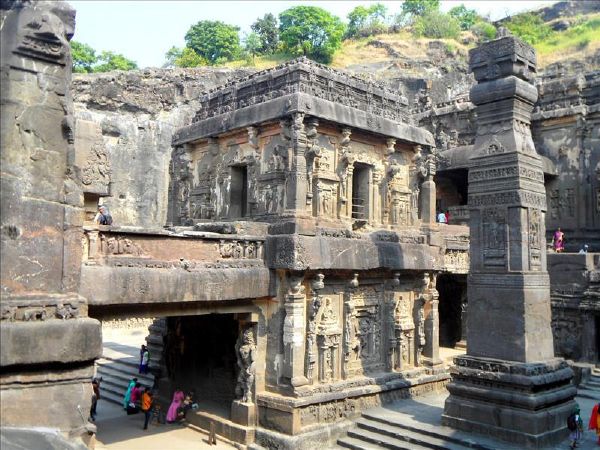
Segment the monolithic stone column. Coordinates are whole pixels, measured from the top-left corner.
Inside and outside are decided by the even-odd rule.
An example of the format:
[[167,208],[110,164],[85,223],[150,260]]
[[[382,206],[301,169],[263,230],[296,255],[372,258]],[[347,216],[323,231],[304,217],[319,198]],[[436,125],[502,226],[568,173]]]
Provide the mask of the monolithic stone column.
[[421,186],[420,193],[420,199],[421,219],[423,224],[431,224],[436,222],[436,185],[433,179],[436,173],[436,158],[435,149],[432,149],[432,152],[425,157],[426,158],[419,163],[419,170],[421,174],[425,179]]
[[424,287],[424,300],[429,304],[428,313],[425,318],[424,322],[425,340],[425,344],[423,348],[423,356],[427,359],[427,363],[434,366],[442,364],[442,362],[439,356],[439,314],[438,310],[439,302],[439,294],[436,288],[437,273],[426,273],[423,281]]
[[2,2],[0,7],[1,47],[0,71],[2,75],[1,100],[1,242],[2,264],[0,268],[1,291],[0,340],[0,425],[2,429],[2,446],[19,441],[18,447],[36,448],[45,438],[63,448],[62,436],[87,440],[96,427],[87,422],[92,395],[91,382],[94,359],[101,354],[101,331],[99,322],[87,317],[87,301],[78,295],[82,255],[83,221],[83,195],[78,174],[73,170],[74,158],[72,101],[70,96],[71,58],[69,41],[74,31],[75,12],[66,2]]
[[530,114],[538,93],[531,83],[536,71],[534,50],[516,38],[506,35],[470,51],[470,66],[479,84],[472,88],[470,98],[477,107],[478,127],[469,177],[470,238],[470,273],[468,283],[468,338],[467,356],[455,358],[457,369],[448,388],[450,395],[446,401],[443,423],[456,428],[487,433],[525,447],[537,448],[564,437],[566,433],[565,420],[574,407],[575,388],[569,385],[573,373],[563,359],[554,358],[551,325],[549,279],[546,269],[544,220],[546,202],[541,159],[534,149],[530,131]]
[[302,285],[303,277],[300,275],[290,275],[288,278],[289,290],[285,297],[285,310],[286,314],[284,322],[283,332],[284,354],[284,366],[283,373],[284,377],[288,379],[291,385],[295,387],[307,384],[308,380],[305,375],[305,307],[306,299],[305,290]]

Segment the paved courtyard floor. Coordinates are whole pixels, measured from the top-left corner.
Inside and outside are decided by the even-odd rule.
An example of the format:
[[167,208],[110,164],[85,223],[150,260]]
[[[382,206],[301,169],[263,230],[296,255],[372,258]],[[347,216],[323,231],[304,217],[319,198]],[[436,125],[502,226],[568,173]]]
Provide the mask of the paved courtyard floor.
[[184,425],[172,425],[168,424],[150,425],[147,430],[143,430],[144,415],[140,413],[128,416],[120,406],[106,401],[100,400],[97,407],[97,418],[96,423],[98,431],[96,437],[96,450],[209,450],[232,450],[236,448],[223,442],[217,436],[217,445],[208,445],[208,435]]

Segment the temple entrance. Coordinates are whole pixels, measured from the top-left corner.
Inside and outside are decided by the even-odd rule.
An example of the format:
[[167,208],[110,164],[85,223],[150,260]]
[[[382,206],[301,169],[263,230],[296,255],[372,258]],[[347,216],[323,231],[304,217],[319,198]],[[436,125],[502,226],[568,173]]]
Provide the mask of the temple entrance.
[[355,163],[353,172],[352,187],[352,219],[368,220],[369,216],[369,190],[370,170],[370,166],[359,163]]
[[439,307],[440,347],[447,347],[454,348],[460,342],[466,341],[466,314],[467,292],[466,275],[443,274],[438,277],[437,282],[437,287],[439,294]]
[[232,166],[231,169],[230,203],[230,218],[237,218],[247,216],[247,205],[248,175],[247,166]]
[[236,361],[235,348],[239,330],[237,321],[232,314],[212,314],[200,316],[171,317],[167,319],[168,329],[164,353],[170,385],[170,392],[163,392],[169,399],[177,388],[187,393],[193,390],[201,411],[208,412],[226,418],[230,416],[231,404],[235,397],[236,373]]

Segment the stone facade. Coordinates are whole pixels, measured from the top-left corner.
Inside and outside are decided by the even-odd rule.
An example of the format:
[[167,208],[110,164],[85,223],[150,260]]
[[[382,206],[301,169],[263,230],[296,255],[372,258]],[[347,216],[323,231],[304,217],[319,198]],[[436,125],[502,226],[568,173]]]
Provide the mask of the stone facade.
[[2,80],[1,99],[2,165],[1,227],[2,233],[1,298],[0,331],[2,344],[0,354],[0,392],[2,444],[33,447],[45,441],[53,448],[66,448],[65,437],[75,440],[74,446],[85,447],[96,428],[87,421],[92,393],[90,381],[93,374],[93,361],[101,354],[101,335],[99,322],[88,317],[87,300],[78,294],[80,278],[83,204],[80,173],[73,170],[74,150],[74,126],[72,101],[70,93],[71,59],[69,41],[74,31],[75,12],[65,2],[2,2],[1,16]]

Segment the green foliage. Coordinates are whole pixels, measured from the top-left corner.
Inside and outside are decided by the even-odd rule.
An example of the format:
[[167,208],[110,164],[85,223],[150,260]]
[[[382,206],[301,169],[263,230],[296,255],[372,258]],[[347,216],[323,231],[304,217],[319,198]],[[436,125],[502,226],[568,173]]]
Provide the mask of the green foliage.
[[600,14],[596,14],[586,20],[581,20],[578,25],[573,26],[561,32],[552,33],[548,38],[534,45],[539,54],[555,54],[558,52],[577,51],[581,51],[588,47],[591,43],[600,41]]
[[349,23],[346,36],[350,38],[366,37],[385,32],[387,28],[385,21],[387,9],[384,5],[378,3],[368,7],[358,6],[351,11],[347,16]]
[[340,19],[322,8],[310,6],[298,6],[287,9],[279,15],[280,27],[280,38],[284,46],[284,50],[294,55],[305,55],[318,61],[326,63],[330,62],[336,50],[340,47],[345,28]]
[[136,63],[134,61],[130,60],[121,54],[116,53],[109,51],[103,51],[98,58],[97,63],[93,68],[94,72],[106,72],[116,70],[121,70],[126,71],[136,69],[138,68]]
[[406,0],[402,3],[401,12],[406,15],[420,16],[430,11],[435,11],[439,10],[440,0]]
[[239,28],[219,21],[211,21],[205,20],[200,21],[189,29],[185,36],[186,46],[194,50],[200,56],[204,58],[211,64],[215,64],[219,61],[226,61],[231,60],[238,56],[240,52],[240,43],[238,34]]
[[73,63],[73,72],[80,73],[105,72],[115,70],[126,70],[138,69],[137,64],[133,61],[120,54],[109,51],[104,51],[97,55],[95,50],[89,45],[75,41],[70,41]]
[[459,37],[460,33],[460,26],[458,20],[437,10],[430,10],[416,19],[413,27],[415,36],[439,39],[444,38],[450,38],[455,39]]
[[97,57],[93,48],[89,45],[72,40],[70,43],[73,63],[73,72],[78,73],[89,73],[93,72],[93,66],[97,61]]
[[167,64],[166,62],[165,67],[175,67],[188,68],[199,67],[208,65],[208,61],[199,55],[192,49],[188,47],[181,49],[173,46],[166,54]]
[[553,32],[550,26],[545,23],[544,22],[541,17],[532,13],[527,13],[514,16],[504,24],[512,33],[532,45],[548,38]]
[[256,33],[252,32],[245,36],[244,43],[244,49],[249,57],[251,57],[251,62],[254,63],[255,56],[260,53],[261,43],[260,36]]
[[279,31],[276,17],[273,14],[269,13],[260,18],[258,18],[251,26],[252,31],[256,33],[260,40],[260,46],[258,50],[260,54],[271,54],[276,51],[279,43]]
[[473,32],[480,42],[483,42],[491,40],[495,38],[497,33],[497,30],[495,26],[488,22],[482,21],[478,21],[471,29],[472,33]]
[[458,20],[461,30],[467,30],[471,29],[478,19],[478,15],[474,9],[467,9],[462,3],[461,5],[454,7],[450,10],[448,14],[452,17]]

